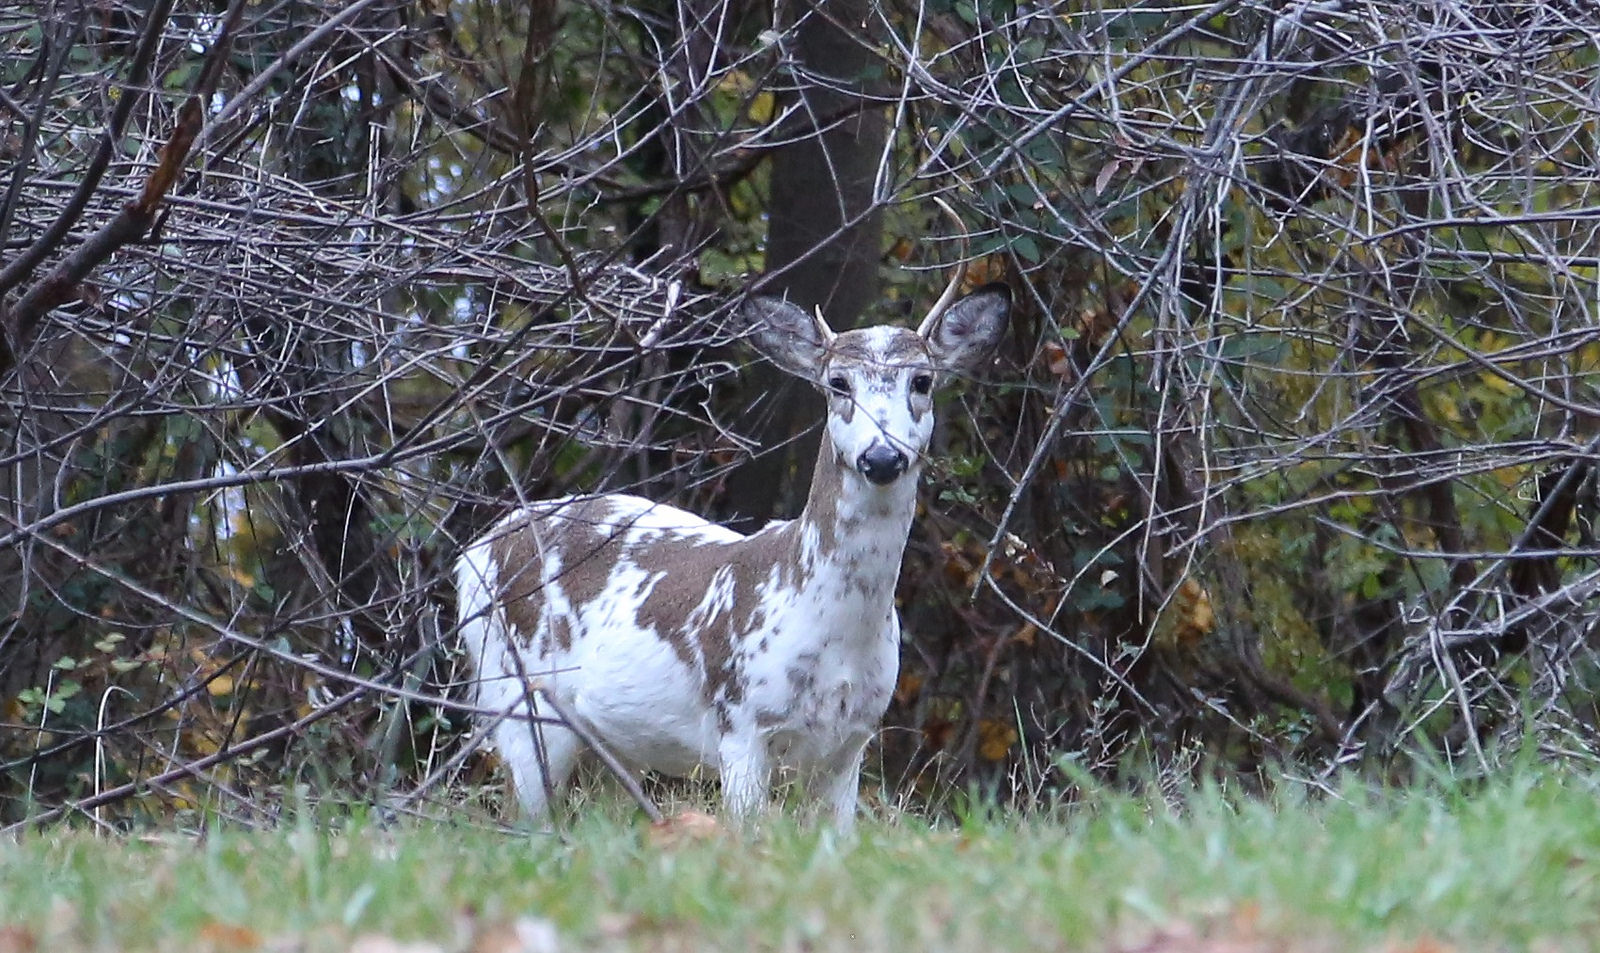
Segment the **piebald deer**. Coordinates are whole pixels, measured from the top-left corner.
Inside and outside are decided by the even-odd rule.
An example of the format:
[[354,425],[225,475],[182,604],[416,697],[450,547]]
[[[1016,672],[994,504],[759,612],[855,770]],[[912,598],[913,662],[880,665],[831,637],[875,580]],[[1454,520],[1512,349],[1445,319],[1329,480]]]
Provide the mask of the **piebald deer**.
[[[893,595],[915,508],[917,483],[934,423],[932,391],[942,378],[975,370],[991,356],[1006,327],[1011,295],[1003,285],[992,284],[954,301],[959,273],[916,332],[888,325],[834,333],[822,319],[780,299],[752,298],[743,309],[755,347],[782,370],[813,383],[827,397],[827,419],[807,503],[797,520],[773,523],[748,537],[675,507],[628,495],[575,496],[538,502],[509,514],[466,550],[456,564],[461,635],[475,669],[479,704],[486,710],[550,715],[524,680],[537,677],[561,709],[630,768],[684,775],[703,765],[719,773],[726,811],[745,818],[766,804],[775,767],[795,772],[841,828],[853,824],[864,747],[886,709],[897,677],[900,630]],[[492,734],[526,812],[537,819],[573,769],[583,742],[565,727],[502,717]]]

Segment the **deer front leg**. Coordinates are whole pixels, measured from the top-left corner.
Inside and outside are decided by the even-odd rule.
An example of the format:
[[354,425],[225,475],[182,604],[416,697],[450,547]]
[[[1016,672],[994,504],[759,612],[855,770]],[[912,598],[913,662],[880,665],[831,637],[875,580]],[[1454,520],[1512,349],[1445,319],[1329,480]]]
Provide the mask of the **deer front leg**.
[[724,808],[727,814],[742,821],[753,819],[767,803],[771,766],[765,740],[759,736],[730,736],[724,737],[719,747],[719,770]]
[[830,817],[836,829],[843,833],[851,831],[855,823],[859,796],[859,779],[866,739],[848,744],[825,765],[818,768],[807,786],[822,810]]

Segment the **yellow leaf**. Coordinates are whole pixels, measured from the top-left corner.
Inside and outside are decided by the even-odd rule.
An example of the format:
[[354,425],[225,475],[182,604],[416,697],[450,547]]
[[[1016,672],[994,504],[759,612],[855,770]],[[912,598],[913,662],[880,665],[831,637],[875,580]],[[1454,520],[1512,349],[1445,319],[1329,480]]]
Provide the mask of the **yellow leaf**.
[[751,119],[758,123],[765,124],[771,121],[775,111],[775,98],[772,92],[764,91],[753,97],[748,108],[748,113]]
[[214,697],[230,695],[234,692],[234,680],[232,676],[226,675],[220,675],[210,680],[207,684],[207,692]]
[[737,95],[745,95],[756,88],[756,84],[749,74],[742,70],[734,69],[724,74],[717,84],[717,90]]
[[985,719],[979,723],[979,738],[978,755],[986,761],[1002,761],[1018,738],[1017,731],[1010,722],[993,719]]
[[1178,615],[1175,630],[1176,639],[1181,646],[1192,646],[1211,633],[1215,626],[1215,613],[1208,593],[1194,578],[1187,578],[1180,586],[1175,598]]
[[1503,395],[1510,396],[1517,394],[1522,390],[1513,382],[1500,375],[1485,371],[1480,374],[1480,378],[1485,386]]

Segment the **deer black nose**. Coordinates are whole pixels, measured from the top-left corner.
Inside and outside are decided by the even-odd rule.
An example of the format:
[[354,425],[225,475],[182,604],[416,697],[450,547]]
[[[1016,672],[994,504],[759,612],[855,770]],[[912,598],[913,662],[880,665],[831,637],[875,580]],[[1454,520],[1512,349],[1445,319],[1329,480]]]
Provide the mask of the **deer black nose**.
[[874,443],[860,455],[856,464],[859,471],[872,483],[882,486],[892,482],[908,469],[908,459],[904,453],[884,443]]

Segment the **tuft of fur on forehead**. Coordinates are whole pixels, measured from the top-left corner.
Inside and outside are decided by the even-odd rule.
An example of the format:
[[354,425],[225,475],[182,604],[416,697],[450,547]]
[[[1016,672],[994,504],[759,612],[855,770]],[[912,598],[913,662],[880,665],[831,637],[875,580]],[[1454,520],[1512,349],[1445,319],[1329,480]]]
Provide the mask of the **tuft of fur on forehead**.
[[915,332],[905,328],[890,326],[878,326],[843,332],[836,337],[828,349],[829,359],[889,367],[920,365],[931,365],[932,359],[925,341]]

